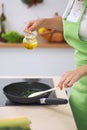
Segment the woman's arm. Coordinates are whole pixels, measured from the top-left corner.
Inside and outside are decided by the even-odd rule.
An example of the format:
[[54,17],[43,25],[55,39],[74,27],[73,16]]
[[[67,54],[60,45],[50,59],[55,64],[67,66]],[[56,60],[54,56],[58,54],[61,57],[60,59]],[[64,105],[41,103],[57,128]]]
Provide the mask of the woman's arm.
[[62,18],[61,16],[56,16],[58,17],[50,18],[44,18],[30,21],[26,24],[24,31],[28,33],[33,31],[41,27],[45,27],[53,30],[63,31],[63,27]]
[[41,23],[39,27],[44,27],[49,28],[53,30],[63,31],[63,27],[62,18],[61,16],[57,16],[53,18],[44,18],[40,20],[41,22]]

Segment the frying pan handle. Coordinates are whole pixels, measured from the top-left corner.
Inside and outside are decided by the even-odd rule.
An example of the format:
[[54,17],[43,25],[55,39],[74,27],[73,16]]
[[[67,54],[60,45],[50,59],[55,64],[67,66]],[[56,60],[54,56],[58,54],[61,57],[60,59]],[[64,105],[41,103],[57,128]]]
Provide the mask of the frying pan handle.
[[42,104],[54,105],[58,105],[67,104],[68,102],[68,100],[67,99],[59,98],[55,99],[57,98],[41,98],[40,101],[41,105]]

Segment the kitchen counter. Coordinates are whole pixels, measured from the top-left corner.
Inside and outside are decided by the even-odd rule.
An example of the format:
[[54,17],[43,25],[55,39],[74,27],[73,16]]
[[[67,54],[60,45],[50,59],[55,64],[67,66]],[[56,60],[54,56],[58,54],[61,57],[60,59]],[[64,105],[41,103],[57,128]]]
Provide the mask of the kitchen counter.
[[[9,118],[24,116],[25,116],[30,119],[32,123],[31,126],[32,130],[59,130],[57,129],[62,130],[77,130],[73,116],[71,110],[69,103],[65,105],[53,105],[37,106],[39,105],[35,106],[30,105],[28,106],[8,106],[2,107],[1,105],[0,110],[0,119]],[[64,90],[63,88],[63,90],[57,89],[56,92],[57,97],[64,98],[68,98]],[[52,76],[54,77],[50,77],[53,78],[54,86],[56,86],[60,78],[61,77]],[[5,76],[1,76],[0,78],[6,78]],[[37,78],[35,77],[29,76],[29,78]],[[44,76],[45,78],[50,78],[48,77]],[[43,76],[39,77],[42,78]],[[8,76],[7,77],[8,79]],[[12,76],[11,77],[12,79]],[[17,76],[16,77],[17,79]]]

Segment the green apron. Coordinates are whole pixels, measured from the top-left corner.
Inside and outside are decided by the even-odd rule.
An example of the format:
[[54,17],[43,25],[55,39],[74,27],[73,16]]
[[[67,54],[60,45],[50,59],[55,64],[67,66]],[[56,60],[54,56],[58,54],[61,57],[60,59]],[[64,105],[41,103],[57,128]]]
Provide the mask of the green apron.
[[[84,41],[80,39],[79,34],[79,29],[82,18],[84,13],[87,6],[87,0],[84,0],[84,2],[82,10],[79,18],[77,22],[71,22],[67,21],[67,18],[65,18],[63,19],[64,35],[65,39],[69,45],[70,44],[74,49],[75,47],[75,66],[76,68],[84,65],[87,64],[87,41]],[[70,102],[71,107],[78,130],[87,130],[87,76],[83,76],[80,80],[75,83],[72,87],[70,98],[69,100]]]

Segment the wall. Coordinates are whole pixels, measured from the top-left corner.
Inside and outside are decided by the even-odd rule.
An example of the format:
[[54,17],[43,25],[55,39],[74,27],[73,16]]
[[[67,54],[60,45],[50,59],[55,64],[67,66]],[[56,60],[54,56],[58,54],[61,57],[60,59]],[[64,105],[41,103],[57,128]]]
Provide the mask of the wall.
[[22,48],[2,48],[4,49],[0,49],[0,75],[6,76],[11,75],[15,75],[20,76],[20,75],[24,76],[32,75],[30,76],[41,75],[48,75],[46,76],[60,75],[64,72],[73,68],[74,66],[73,49],[53,49],[44,49],[38,48],[34,50],[30,51],[26,49]]
[[[4,11],[7,19],[6,22],[6,31],[13,30],[17,30],[19,32],[23,33],[23,30],[25,25],[28,20],[40,18],[45,17],[53,17],[54,13],[57,12],[60,14],[58,15],[62,15],[64,11],[67,4],[68,0],[44,0],[44,2],[40,4],[36,5],[38,6],[33,6],[30,8],[26,5],[20,0],[0,0],[0,6],[2,2],[3,4],[4,2]],[[1,9],[0,7],[0,11],[1,13]]]
[[[30,51],[24,48],[0,48],[0,76],[6,76],[11,75],[15,76],[26,75],[49,75],[47,76],[53,75],[60,75],[64,72],[73,68],[74,66],[73,49],[64,49],[60,48],[55,49],[55,48],[50,49],[42,48],[44,49],[38,48],[34,50]],[[4,2],[5,8],[5,14],[7,18],[6,25],[6,30],[16,29],[18,31],[22,33],[25,24],[29,19],[33,19],[39,17],[53,17],[54,13],[55,12],[59,12],[60,15],[62,15],[66,6],[68,0],[44,0],[43,4],[37,5],[39,6],[34,6],[31,8],[29,8],[19,0],[2,0],[0,3]]]

